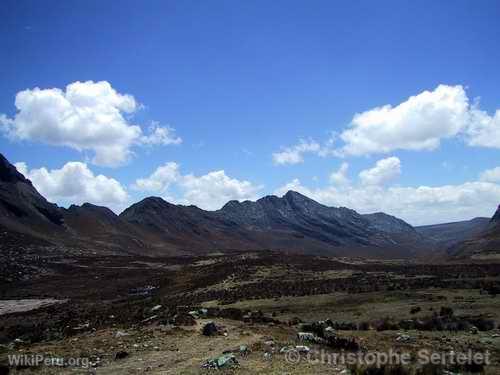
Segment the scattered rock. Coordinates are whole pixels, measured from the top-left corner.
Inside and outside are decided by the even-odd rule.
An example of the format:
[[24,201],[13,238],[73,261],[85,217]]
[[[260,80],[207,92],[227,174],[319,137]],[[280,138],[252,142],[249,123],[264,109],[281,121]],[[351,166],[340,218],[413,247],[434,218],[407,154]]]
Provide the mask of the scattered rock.
[[224,354],[218,357],[209,360],[202,365],[202,368],[213,369],[220,369],[231,368],[236,366],[239,364],[234,354],[230,353],[228,354]]
[[130,334],[126,332],[122,331],[117,331],[115,335],[115,338],[119,338],[123,337],[130,336]]
[[396,341],[401,342],[409,342],[413,340],[411,336],[403,334],[404,335],[399,335],[396,339]]
[[239,348],[239,352],[241,356],[245,356],[249,354],[250,352],[249,348],[245,345],[241,345]]
[[71,328],[75,331],[80,331],[88,329],[90,327],[90,323],[84,323],[86,324],[81,324],[76,327]]
[[194,310],[193,310],[187,313],[192,316],[194,319],[205,318],[208,316],[208,309],[204,308],[200,308],[202,309]]
[[142,319],[142,323],[147,323],[152,321],[158,318],[158,315],[154,315],[152,316],[147,318],[143,320]]
[[314,342],[318,339],[316,337],[313,333],[307,332],[298,332],[297,335],[298,340],[301,341],[305,341]]
[[304,346],[300,345],[301,346],[296,346],[295,349],[298,353],[308,353],[310,352],[310,348],[308,346]]
[[203,327],[202,334],[205,336],[214,336],[220,334],[220,330],[218,326],[213,322],[209,322]]
[[158,305],[154,306],[151,310],[153,312],[160,311],[158,310],[162,309],[162,305]]
[[128,357],[129,355],[129,353],[125,351],[120,351],[115,354],[115,360],[120,360]]

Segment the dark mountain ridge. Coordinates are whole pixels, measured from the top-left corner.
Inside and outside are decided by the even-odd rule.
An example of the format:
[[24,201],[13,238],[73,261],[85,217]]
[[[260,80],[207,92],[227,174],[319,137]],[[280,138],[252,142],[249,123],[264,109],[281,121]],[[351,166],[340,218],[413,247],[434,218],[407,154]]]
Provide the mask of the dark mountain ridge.
[[424,230],[417,230],[402,220],[384,213],[362,215],[351,209],[325,206],[297,192],[289,191],[282,197],[270,195],[255,201],[230,201],[219,210],[206,211],[194,206],[174,205],[158,197],[149,197],[130,206],[119,215],[107,208],[85,203],[81,206],[73,205],[66,209],[48,202],[16,168],[0,155],[0,226],[14,232],[24,233],[56,243],[72,244],[98,252],[102,249],[116,253],[151,255],[167,255],[198,254],[215,251],[238,250],[263,250],[267,249],[319,254],[328,254],[356,256],[407,257],[413,256],[423,249],[430,250],[437,241]]
[[[373,215],[360,215],[356,211],[345,208],[327,207],[297,192],[290,191],[282,197],[267,196],[255,201],[230,201],[218,211],[206,211],[194,206],[173,205],[157,197],[147,198],[133,205],[120,214],[121,219],[145,231],[153,232],[159,238],[185,251],[193,250],[250,249],[276,249],[309,252],[337,252],[343,248],[392,248],[415,241],[420,235],[408,224],[397,218],[381,213]],[[409,253],[406,247],[405,252]]]
[[479,217],[471,220],[432,225],[420,226],[415,228],[417,232],[436,243],[440,247],[446,249],[450,248],[462,242],[480,235],[482,233],[487,229],[490,223],[490,219],[488,218]]

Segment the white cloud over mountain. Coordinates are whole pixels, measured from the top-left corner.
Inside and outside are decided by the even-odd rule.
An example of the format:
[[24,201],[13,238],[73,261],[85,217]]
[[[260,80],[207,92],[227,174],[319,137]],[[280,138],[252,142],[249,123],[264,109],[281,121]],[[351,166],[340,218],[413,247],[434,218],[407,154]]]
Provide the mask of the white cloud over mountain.
[[[182,142],[173,128],[153,122],[145,132],[129,118],[141,107],[133,96],[119,93],[106,81],[96,82],[73,82],[64,89],[27,89],[16,94],[15,106],[18,112],[11,118],[0,114],[0,130],[13,140],[23,140],[68,147],[81,151],[90,151],[93,155],[92,163],[107,166],[123,165],[135,151],[134,147],[150,147],[160,145],[176,145]],[[348,157],[375,154],[389,154],[399,150],[430,151],[438,148],[443,140],[455,138],[472,147],[500,148],[500,109],[492,115],[479,108],[479,102],[471,100],[462,86],[439,85],[435,90],[422,92],[396,105],[382,105],[354,115],[348,127],[320,142],[310,139],[302,139],[295,145],[283,148],[272,154],[274,165],[291,165],[303,163],[307,155]],[[327,205],[345,206],[364,212],[383,211],[403,218],[414,224],[468,219],[480,215],[489,216],[500,201],[500,167],[484,171],[477,179],[459,184],[439,186],[406,186],[392,185],[401,174],[401,160],[392,156],[380,160],[351,179],[347,160],[329,175],[329,184],[319,188],[306,187],[298,178],[275,191],[282,194],[290,189],[299,191]],[[212,171],[202,175],[183,174],[178,163],[170,162],[160,166],[149,176],[135,180],[132,189],[138,192],[157,193],[175,203],[194,204],[205,209],[217,209],[230,200],[258,199],[263,186],[228,176],[224,170]],[[130,202],[127,190],[115,179],[93,173],[87,164],[79,162],[68,162],[62,168],[50,170],[43,168],[29,170],[23,162],[16,165],[31,180],[39,191],[50,200],[62,204],[89,202],[109,206],[117,211]]]
[[99,205],[107,206],[118,212],[128,204],[129,197],[125,189],[117,180],[101,175],[95,175],[85,163],[77,162],[69,162],[59,169],[48,170],[45,168],[33,169],[29,169],[26,163],[20,162],[15,164],[16,168],[26,177],[31,180],[36,189],[48,200],[59,204],[65,206],[72,204],[81,204],[87,202]]
[[375,185],[382,185],[398,177],[401,173],[401,166],[400,159],[396,157],[390,157],[385,159],[379,160],[374,167],[360,172],[359,176],[361,184],[370,186]]
[[483,171],[480,175],[480,179],[481,181],[490,182],[500,182],[500,166],[495,168]]
[[360,155],[382,153],[387,153],[396,150],[433,150],[439,147],[442,140],[454,137],[462,137],[469,146],[500,148],[500,110],[497,110],[494,116],[490,116],[487,112],[479,109],[479,104],[470,104],[470,99],[461,85],[452,86],[444,85],[439,85],[435,90],[423,92],[410,98],[394,107],[387,105],[356,114],[353,118],[349,128],[340,133],[340,139],[346,143],[338,152],[344,155]]
[[[136,180],[132,187],[134,190],[157,193],[161,194],[168,200],[181,204],[192,204],[204,209],[211,210],[219,209],[230,200],[235,200],[258,199],[258,194],[262,187],[255,185],[248,181],[235,179],[227,176],[224,170],[213,171],[201,176],[196,176],[192,174],[183,175],[180,171],[180,166],[174,162],[169,162],[157,168],[149,177]],[[180,192],[177,198],[172,190]]]
[[347,175],[349,167],[348,163],[344,162],[337,171],[332,172],[329,179],[331,183],[335,185],[342,186],[350,184],[350,180],[348,176]]
[[387,153],[398,149],[411,150],[433,150],[440,146],[440,140],[456,136],[467,125],[469,117],[469,100],[462,86],[452,86],[440,85],[433,91],[425,91],[394,107],[387,105],[379,107],[354,115],[349,128],[341,133],[340,137],[345,143],[340,152],[347,155],[358,155],[380,153]]
[[[401,173],[401,161],[395,157],[390,157],[377,161],[372,167],[359,172],[357,179],[349,179],[349,165],[345,162],[330,175],[329,184],[318,188],[312,188],[303,184],[299,179],[295,179],[276,190],[275,194],[282,195],[289,190],[298,191],[326,205],[348,207],[363,213],[369,213],[381,211],[400,217],[415,225],[471,219],[476,216],[491,216],[500,201],[500,169],[496,168],[484,171],[477,180],[454,185],[432,186],[408,186],[390,185],[391,181],[397,184],[397,178]],[[161,195],[168,201],[179,204],[193,204],[208,210],[218,209],[229,200],[256,200],[262,195],[262,187],[249,181],[230,178],[223,170],[210,172],[200,176],[192,174],[182,174],[179,164],[171,161],[157,168],[149,177],[136,180],[131,188],[137,192]],[[36,188],[49,200],[64,206],[74,203],[79,204],[86,202],[107,206],[119,212],[132,202],[126,188],[115,179],[101,175],[95,175],[84,162],[68,162],[62,168],[50,170],[46,168],[31,169],[24,163],[15,163],[18,170],[31,180]]]
[[[455,185],[406,187],[398,186],[386,186],[380,183],[388,181],[380,176],[389,176],[393,178],[399,174],[401,164],[394,160],[390,163],[393,168],[377,168],[381,165],[388,164],[379,162],[372,168],[359,173],[360,180],[357,184],[341,185],[332,184],[321,188],[310,188],[302,184],[299,179],[295,179],[275,191],[276,195],[281,195],[290,190],[298,191],[326,205],[348,207],[363,213],[369,213],[381,211],[397,216],[415,225],[464,220],[468,220],[476,216],[482,216],[491,217],[500,200],[500,185],[492,182],[482,181],[473,181]],[[367,180],[371,183],[366,185],[366,176],[371,176]],[[386,171],[378,174],[373,171]],[[384,160],[392,160],[392,157]]]
[[373,108],[354,115],[349,126],[340,133],[338,138],[345,143],[337,149],[331,149],[332,139],[326,147],[312,141],[308,142],[301,141],[298,145],[284,149],[280,152],[273,154],[273,158],[276,164],[295,164],[303,161],[302,155],[306,153],[314,153],[319,155],[354,156],[389,153],[398,150],[429,151],[437,149],[443,140],[454,138],[463,139],[467,145],[472,146],[494,148],[500,148],[500,109],[491,117],[486,111],[479,109],[479,103],[472,104],[463,86],[440,85],[432,91],[424,91],[395,106],[389,104]]
[[151,126],[149,134],[144,134],[140,126],[131,123],[127,116],[132,114],[140,107],[133,96],[119,93],[106,81],[95,82],[88,81],[71,83],[63,90],[57,88],[47,89],[38,88],[21,91],[16,95],[15,104],[17,112],[13,119],[4,115],[0,116],[0,125],[9,138],[16,140],[26,140],[58,146],[65,146],[81,151],[91,150],[94,154],[92,163],[104,166],[116,166],[124,164],[132,154],[131,148],[135,145],[159,145],[178,144],[182,141],[171,127],[162,127],[155,123]]
[[496,111],[494,116],[490,116],[484,111],[475,108],[471,112],[471,117],[472,119],[467,130],[468,139],[468,144],[472,146],[476,146],[492,148],[500,148],[500,110]]
[[318,154],[321,150],[320,144],[312,140],[305,140],[301,139],[298,144],[293,146],[284,148],[280,151],[273,154],[273,161],[275,165],[295,164],[304,163],[304,154]]

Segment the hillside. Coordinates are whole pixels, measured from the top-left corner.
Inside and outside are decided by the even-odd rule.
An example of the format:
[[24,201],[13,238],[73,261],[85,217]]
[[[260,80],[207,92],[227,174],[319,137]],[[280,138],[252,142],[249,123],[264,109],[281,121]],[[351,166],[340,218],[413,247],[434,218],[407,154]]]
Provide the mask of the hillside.
[[488,223],[485,229],[475,236],[458,244],[452,249],[451,254],[455,257],[462,258],[483,259],[481,260],[496,259],[500,259],[500,205],[492,218]]
[[488,228],[491,219],[479,217],[472,220],[432,225],[420,226],[415,228],[418,233],[427,238],[436,242],[437,246],[444,248],[448,248],[461,242],[475,237],[483,232]]
[[158,197],[149,197],[131,206],[118,215],[107,208],[86,203],[80,206],[73,205],[66,209],[49,203],[15,167],[2,156],[1,163],[0,210],[0,224],[16,233],[25,233],[57,243],[86,248],[98,253],[101,251],[126,254],[165,255],[201,254],[214,251],[251,250],[264,250],[268,249],[316,254],[330,254],[360,256],[405,257],[413,256],[416,248],[423,242],[422,237],[412,226],[397,218],[381,213],[362,215],[351,209],[325,206],[299,193],[290,191],[282,197],[267,196],[255,201],[229,202],[218,211],[206,211],[194,206],[173,205]]

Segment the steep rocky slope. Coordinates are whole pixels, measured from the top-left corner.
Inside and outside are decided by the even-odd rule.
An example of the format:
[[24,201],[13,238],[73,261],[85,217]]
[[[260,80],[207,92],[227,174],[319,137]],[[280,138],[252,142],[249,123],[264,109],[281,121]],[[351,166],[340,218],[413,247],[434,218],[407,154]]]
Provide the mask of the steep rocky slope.
[[436,242],[437,246],[441,248],[449,248],[466,240],[474,238],[484,232],[488,227],[490,222],[489,218],[478,217],[471,220],[465,221],[440,224],[416,227],[416,231],[425,237]]
[[472,238],[462,242],[452,248],[450,252],[453,257],[468,257],[476,259],[483,259],[500,258],[500,205],[486,227],[482,232],[481,232]]
[[4,156],[0,154],[0,225],[8,229],[43,236],[51,236],[52,233],[61,233],[63,230],[63,217],[58,207],[54,204],[50,203],[33,187],[32,183],[16,170],[14,166],[10,164]]

